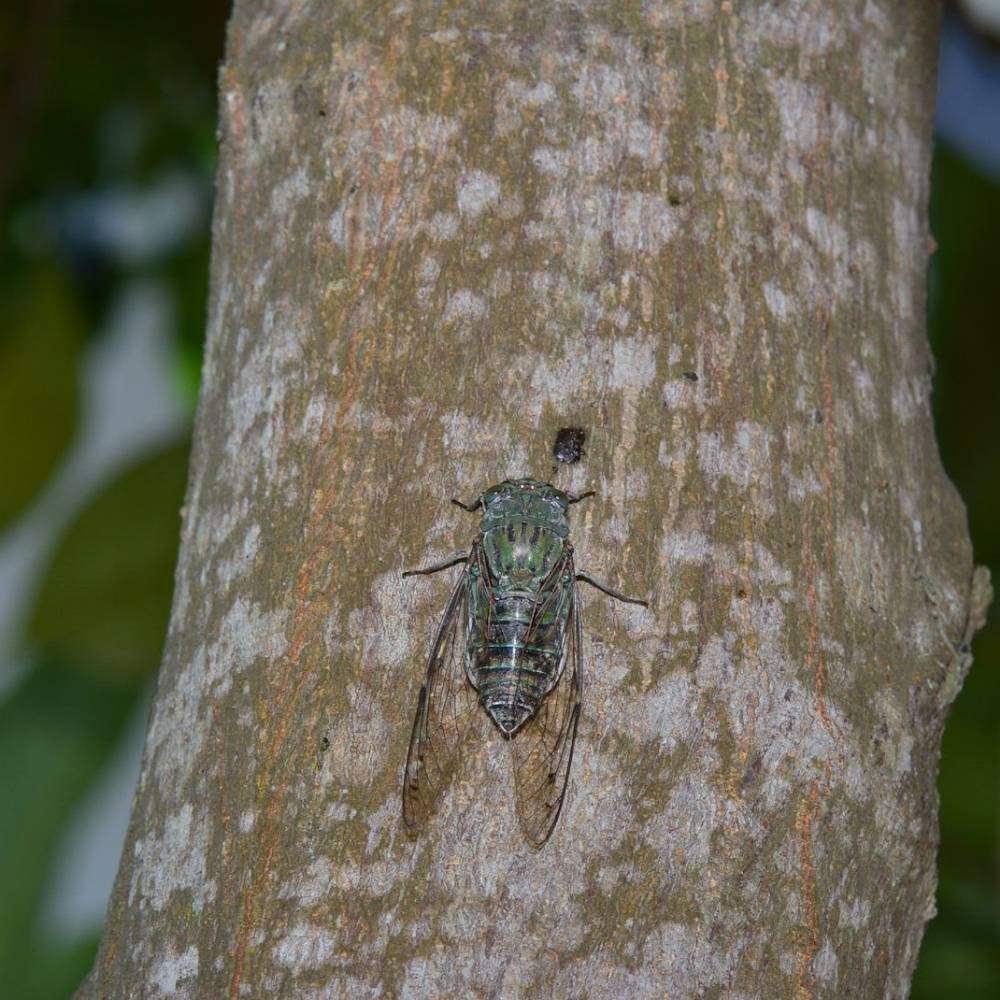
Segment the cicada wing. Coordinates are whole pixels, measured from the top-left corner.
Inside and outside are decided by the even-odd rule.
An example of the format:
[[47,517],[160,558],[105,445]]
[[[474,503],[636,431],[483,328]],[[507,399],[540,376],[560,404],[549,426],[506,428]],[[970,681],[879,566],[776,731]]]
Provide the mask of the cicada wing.
[[408,832],[414,836],[426,825],[451,782],[459,762],[461,748],[475,710],[475,697],[466,675],[464,666],[469,576],[465,571],[452,594],[432,645],[425,680],[420,692],[405,767],[403,793],[403,819]]
[[582,700],[582,632],[576,588],[573,583],[567,628],[564,665],[558,682],[545,698],[536,713],[512,739],[512,748],[518,819],[525,838],[534,848],[541,848],[549,837],[559,817],[566,794]]
[[[522,641],[527,645],[534,645],[538,639],[539,632],[551,618],[560,623],[559,642],[566,647],[566,630],[572,630],[572,616],[570,612],[575,600],[575,585],[571,583],[568,587],[560,582],[564,580],[574,581],[573,554],[569,550],[553,567],[548,578],[541,589],[545,597],[536,605]],[[559,682],[570,658],[568,653],[562,659],[558,671],[552,680],[550,690]],[[545,640],[546,644],[552,643],[551,633]]]

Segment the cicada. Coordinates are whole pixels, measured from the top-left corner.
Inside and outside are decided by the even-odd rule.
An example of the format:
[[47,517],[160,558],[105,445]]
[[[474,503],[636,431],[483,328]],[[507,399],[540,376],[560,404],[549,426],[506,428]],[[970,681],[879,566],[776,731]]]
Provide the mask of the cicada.
[[483,511],[482,521],[470,548],[438,564],[402,574],[429,574],[463,563],[465,567],[447,605],[433,642],[411,735],[404,776],[403,815],[407,830],[415,836],[432,816],[459,765],[474,714],[483,709],[511,748],[519,824],[527,842],[539,849],[549,837],[561,812],[571,766],[583,694],[583,647],[578,581],[589,583],[617,600],[647,606],[645,601],[626,597],[575,568],[573,547],[569,540],[568,508],[593,493],[575,495],[533,479],[507,480],[483,492],[472,504],[452,501],[468,512]]

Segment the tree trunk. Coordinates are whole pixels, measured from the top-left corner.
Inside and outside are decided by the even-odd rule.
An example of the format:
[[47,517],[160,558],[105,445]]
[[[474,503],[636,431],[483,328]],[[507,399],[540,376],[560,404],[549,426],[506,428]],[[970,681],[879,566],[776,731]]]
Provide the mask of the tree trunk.
[[[130,828],[98,961],[83,997],[904,997],[925,922],[934,913],[937,763],[943,720],[969,664],[968,643],[988,600],[988,575],[974,571],[963,506],[939,464],[929,406],[932,364],[924,331],[928,180],[937,6],[888,0],[598,3],[236,2],[221,79],[222,132],[208,345],[172,619]],[[584,594],[584,705],[567,805],[548,845],[533,852],[518,835],[506,743],[488,731],[433,823],[414,841],[400,827],[401,772],[430,638],[456,574],[401,581],[400,572],[469,544],[477,522],[446,502],[526,474],[599,495],[572,510],[580,566],[651,603],[648,612]],[[567,425],[587,431],[584,460],[555,469],[553,437]]]

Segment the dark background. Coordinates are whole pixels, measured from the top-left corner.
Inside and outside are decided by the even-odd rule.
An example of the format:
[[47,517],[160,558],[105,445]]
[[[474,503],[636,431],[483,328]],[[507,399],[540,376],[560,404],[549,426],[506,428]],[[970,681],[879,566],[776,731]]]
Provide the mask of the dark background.
[[[0,16],[0,599],[0,993],[29,1000],[68,997],[92,962],[125,828],[151,690],[167,620],[206,309],[210,213],[215,151],[215,79],[228,5],[220,0],[39,0]],[[997,303],[1000,261],[1000,61],[996,44],[951,9],[943,38],[937,144],[933,177],[930,327],[937,368],[933,401],[944,462],[967,503],[978,560],[1000,570],[1000,425],[996,401],[1000,345]],[[1000,623],[996,610],[975,645],[976,663],[946,730],[940,780],[942,834],[938,915],[929,925],[912,994],[915,998],[1000,998],[998,859]]]

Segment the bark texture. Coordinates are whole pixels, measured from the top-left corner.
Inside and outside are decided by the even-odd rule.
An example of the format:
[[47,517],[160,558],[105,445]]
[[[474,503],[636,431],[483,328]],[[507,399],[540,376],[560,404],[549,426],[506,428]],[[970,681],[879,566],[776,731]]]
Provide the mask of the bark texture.
[[[943,719],[969,664],[968,642],[988,600],[988,576],[974,569],[962,504],[940,466],[929,409],[932,364],[924,331],[928,180],[937,5],[878,0],[567,2],[236,2],[221,81],[222,133],[208,347],[172,619],[133,816],[97,966],[80,993],[100,997],[904,997],[935,894],[936,770]],[[430,636],[453,580],[400,580],[400,571],[468,545],[476,521],[446,504],[509,476],[553,477],[552,440],[565,425],[587,430],[586,458],[554,473],[557,486],[599,494],[572,512],[579,564],[626,591],[651,598],[648,612],[585,594],[585,703],[568,802],[550,844],[535,853],[519,840],[505,746],[489,733],[430,830],[414,842],[400,828],[400,777]]]

